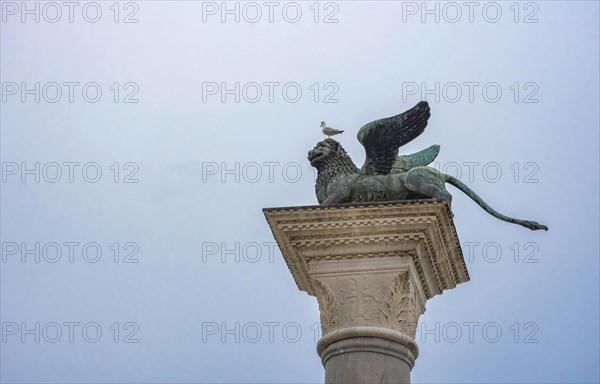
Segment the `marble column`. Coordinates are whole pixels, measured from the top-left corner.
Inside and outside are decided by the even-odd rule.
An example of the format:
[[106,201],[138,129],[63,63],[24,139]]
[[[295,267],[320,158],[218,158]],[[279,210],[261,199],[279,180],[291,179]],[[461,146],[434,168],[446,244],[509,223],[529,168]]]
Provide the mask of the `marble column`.
[[418,346],[414,340],[419,316],[423,313],[428,299],[469,279],[460,245],[447,203],[442,200],[418,200],[412,201],[301,207],[265,208],[264,212],[278,245],[299,289],[317,298],[323,336],[316,347],[325,369],[325,383],[409,383],[411,371],[418,356]]

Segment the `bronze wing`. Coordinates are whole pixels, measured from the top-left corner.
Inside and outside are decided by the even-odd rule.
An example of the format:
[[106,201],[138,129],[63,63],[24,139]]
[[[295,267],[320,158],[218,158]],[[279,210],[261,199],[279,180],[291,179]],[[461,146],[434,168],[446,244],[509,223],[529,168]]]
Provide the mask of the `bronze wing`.
[[435,144],[431,146],[414,154],[398,156],[393,165],[390,173],[400,173],[405,172],[413,168],[421,166],[425,166],[429,164],[434,161],[438,154],[440,150],[440,145]]
[[422,133],[427,125],[428,120],[430,116],[430,109],[427,101],[421,101],[416,106],[401,114],[394,116],[373,121],[363,126],[359,131],[357,136],[360,143],[364,146],[366,153],[366,157],[365,162],[361,170],[361,174],[389,174],[398,156],[398,148],[411,141]]

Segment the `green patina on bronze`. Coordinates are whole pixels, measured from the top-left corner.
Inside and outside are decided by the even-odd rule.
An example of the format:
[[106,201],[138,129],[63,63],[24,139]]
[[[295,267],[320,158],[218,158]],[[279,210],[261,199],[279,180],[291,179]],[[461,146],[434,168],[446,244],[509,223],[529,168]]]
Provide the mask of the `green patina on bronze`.
[[413,108],[401,114],[388,118],[376,120],[365,125],[358,132],[358,139],[365,148],[366,158],[362,168],[358,169],[339,142],[330,138],[320,142],[308,154],[308,160],[318,171],[317,181],[315,186],[317,198],[320,204],[333,204],[359,202],[392,201],[429,198],[446,199],[450,205],[452,197],[445,188],[446,182],[461,190],[487,212],[498,219],[523,226],[532,230],[548,230],[547,226],[538,223],[534,221],[517,219],[503,215],[493,209],[471,189],[455,177],[444,174],[428,166],[436,157],[440,149],[439,145],[435,145],[414,154],[398,156],[399,147],[411,141],[423,132],[430,116],[430,109],[427,102],[420,102]]

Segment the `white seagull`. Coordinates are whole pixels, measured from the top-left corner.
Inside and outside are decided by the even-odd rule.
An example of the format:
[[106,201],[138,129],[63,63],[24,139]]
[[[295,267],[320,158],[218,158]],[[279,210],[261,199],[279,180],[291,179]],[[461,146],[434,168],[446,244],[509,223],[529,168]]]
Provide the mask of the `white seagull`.
[[322,130],[322,133],[330,137],[334,135],[340,134],[344,132],[343,130],[339,130],[329,127],[327,127],[326,123],[323,121],[322,121],[320,126]]

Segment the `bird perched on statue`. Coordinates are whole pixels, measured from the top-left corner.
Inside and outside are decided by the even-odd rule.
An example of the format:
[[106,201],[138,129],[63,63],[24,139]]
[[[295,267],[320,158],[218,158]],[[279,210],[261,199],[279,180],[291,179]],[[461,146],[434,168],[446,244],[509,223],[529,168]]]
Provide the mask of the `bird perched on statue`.
[[[440,199],[446,201],[449,209],[451,207],[452,195],[446,190],[446,184],[452,185],[467,195],[488,213],[498,219],[534,230],[548,230],[548,226],[529,220],[523,220],[503,215],[493,209],[479,196],[459,179],[427,166],[433,162],[440,150],[440,145],[433,145],[419,152],[407,155],[399,155],[399,148],[415,139],[424,132],[430,117],[430,107],[426,101],[421,101],[412,108],[398,115],[372,121],[359,128],[357,139],[365,147],[366,156],[362,169],[357,167],[340,143],[330,137],[318,143],[308,154],[309,163],[318,170],[315,188],[318,202],[322,205],[392,201],[422,199]],[[344,132],[326,126],[325,122],[321,122],[323,134],[330,136]]]
[[339,130],[329,127],[327,127],[326,123],[323,121],[322,121],[320,126],[322,130],[322,133],[328,136],[329,137],[339,134],[343,133],[344,132],[343,130]]

